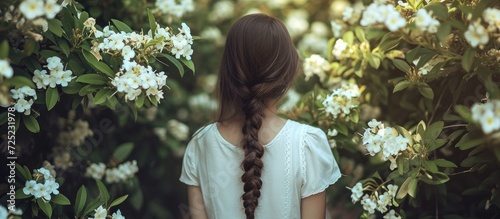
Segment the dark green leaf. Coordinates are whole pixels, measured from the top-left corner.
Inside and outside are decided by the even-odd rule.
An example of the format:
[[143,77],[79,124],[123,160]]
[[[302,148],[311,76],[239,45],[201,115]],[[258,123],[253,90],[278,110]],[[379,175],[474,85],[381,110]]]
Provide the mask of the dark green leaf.
[[422,83],[423,84],[419,84],[418,87],[419,92],[425,97],[429,99],[433,99],[434,97],[434,93],[432,89],[428,84]]
[[25,199],[33,196],[30,194],[31,195],[27,195],[23,192],[23,188],[21,188],[15,191],[15,198],[16,200]]
[[127,33],[133,32],[133,31],[128,25],[121,21],[115,19],[111,19],[112,23],[113,21],[114,26],[116,26],[119,31],[123,31]]
[[108,97],[110,97],[113,92],[112,90],[105,88],[96,93],[95,98],[94,96],[94,101],[93,101],[95,105],[101,104],[105,102],[106,101]]
[[428,172],[427,174],[423,174],[420,180],[428,184],[433,185],[437,185],[445,183],[450,179],[447,175],[441,172],[431,173],[433,172]]
[[118,198],[113,201],[112,202],[109,207],[111,208],[112,207],[120,204],[126,200],[128,196],[129,195],[126,195],[122,196]]
[[476,53],[476,51],[471,47],[469,47],[464,54],[462,58],[462,66],[465,71],[470,72],[474,61],[474,57]]
[[416,196],[416,191],[418,180],[416,178],[412,178],[412,179],[409,184],[408,189],[408,193],[411,197],[415,198]]
[[455,112],[457,112],[464,120],[465,121],[469,123],[473,122],[471,113],[469,109],[462,105],[456,105],[454,108]]
[[433,140],[437,138],[441,132],[444,126],[444,122],[443,121],[439,121],[430,125],[426,130],[423,137],[424,137],[424,141],[426,139]]
[[20,164],[16,163],[15,165],[17,170],[18,170],[18,171],[22,176],[24,180],[28,181],[28,175],[32,175],[31,174],[30,172],[26,172],[22,166]]
[[87,62],[91,64],[91,66],[110,77],[114,77],[115,73],[108,65],[102,62],[99,62],[93,54],[89,51],[84,49],[85,50],[82,50],[83,55]]
[[410,71],[410,67],[406,61],[399,59],[393,59],[392,61],[396,67],[400,70],[405,73],[408,73]]
[[23,76],[21,76],[17,75],[19,76],[14,76],[11,78],[6,80],[10,85],[15,87],[16,88],[20,88],[24,86],[27,86],[34,89],[36,88],[35,85],[31,79]]
[[79,82],[87,84],[98,85],[103,85],[107,83],[108,82],[107,78],[101,75],[95,74],[83,74],[85,75],[80,75],[76,80],[76,82]]
[[436,165],[433,161],[425,160],[423,163],[424,168],[428,171],[435,173],[438,172],[437,166]]
[[107,207],[107,202],[109,201],[110,197],[110,195],[107,188],[105,186],[100,180],[95,180],[99,190],[100,200],[104,202],[106,205]]
[[182,78],[184,74],[184,68],[179,60],[178,60],[174,57],[170,55],[166,54],[162,54],[164,53],[160,54],[157,55],[167,58],[170,62],[176,66],[179,71],[179,72],[181,76]]
[[416,180],[415,179],[414,177],[408,177],[403,183],[400,188],[398,192],[397,193],[396,198],[398,199],[402,199],[408,194],[409,186],[412,180]]
[[396,36],[391,33],[385,34],[378,46],[382,51],[386,52],[396,47],[400,43],[401,39],[401,38]]
[[54,88],[48,87],[46,91],[46,102],[47,110],[49,110],[49,111],[55,106],[59,99],[59,94],[57,88]]
[[113,158],[117,160],[119,162],[123,162],[130,154],[134,148],[134,143],[130,142],[128,142],[120,145],[114,150],[113,154]]
[[156,22],[154,16],[150,10],[148,9],[147,9],[149,25],[152,33],[153,38],[155,36],[156,28]]
[[87,193],[86,188],[83,184],[79,189],[76,196],[75,204],[74,209],[75,207],[75,212],[77,216],[80,216],[83,210],[86,203],[87,197]]
[[62,23],[60,20],[56,19],[52,19],[48,20],[48,29],[54,34],[59,37],[62,37],[63,34]]
[[485,142],[486,142],[487,139],[485,138],[479,137],[481,138],[472,139],[469,137],[469,133],[466,133],[455,146],[456,147],[460,148],[462,150],[466,150],[477,146]]
[[438,159],[434,160],[434,161],[437,166],[444,167],[449,167],[456,168],[457,166],[457,165],[450,161],[443,159]]
[[404,80],[402,81],[401,81],[397,84],[396,85],[393,90],[393,93],[395,93],[404,89],[408,87],[412,84],[410,81]]
[[7,59],[9,56],[9,44],[7,40],[3,40],[0,44],[0,59]]
[[194,75],[195,72],[195,66],[192,60],[187,60],[184,58],[181,59],[181,60],[184,64],[186,66],[193,72]]
[[36,119],[31,115],[23,115],[23,117],[24,123],[26,127],[30,132],[34,133],[38,133],[40,131],[40,127]]
[[52,197],[51,202],[56,203],[54,204],[65,205],[70,205],[71,203],[67,197],[60,193]]
[[52,214],[52,206],[49,204],[51,203],[45,202],[41,199],[43,198],[39,198],[38,200],[37,198],[37,203],[40,209],[50,218],[51,218]]
[[[425,7],[426,10],[433,13],[432,14],[432,15],[437,17],[437,18],[445,20],[448,16],[448,9],[446,5],[438,3],[433,3],[435,4],[430,4]],[[446,22],[442,22],[441,24],[445,23]]]
[[450,34],[452,29],[452,27],[449,23],[443,22],[442,22],[438,28],[437,33],[436,33],[438,38],[441,43],[443,43]]

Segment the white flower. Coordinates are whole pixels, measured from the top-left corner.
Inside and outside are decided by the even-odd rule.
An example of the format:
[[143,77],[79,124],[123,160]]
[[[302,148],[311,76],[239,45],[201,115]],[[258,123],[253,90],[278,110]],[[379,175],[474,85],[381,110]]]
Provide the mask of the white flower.
[[498,29],[500,29],[500,10],[495,8],[487,8],[483,13],[483,17],[486,22],[491,26],[493,26],[497,28]]
[[25,183],[25,187],[23,189],[23,193],[26,195],[33,195],[38,188],[37,182],[34,180],[29,180],[31,181],[26,181]]
[[396,185],[389,184],[387,187],[388,191],[387,192],[390,196],[395,197],[398,189],[398,186]]
[[231,18],[234,14],[235,10],[235,5],[233,1],[225,0],[221,0],[223,1],[218,1],[214,3],[213,8],[214,9],[210,12],[209,19],[212,21],[219,21]]
[[59,184],[53,180],[46,180],[44,184],[46,187],[49,193],[51,193],[55,195],[59,194],[58,187],[59,189]]
[[105,173],[106,167],[107,166],[103,163],[93,163],[89,165],[86,170],[85,176],[90,177],[94,179],[98,179],[101,180]]
[[112,214],[112,219],[125,219],[124,215],[123,217],[120,210],[117,210],[116,212]]
[[62,74],[59,79],[55,81],[63,87],[69,86],[68,85],[68,81],[69,83],[72,79],[72,71],[70,70],[64,70],[66,71],[62,71]]
[[45,180],[49,180],[53,178],[49,170],[46,169],[42,167],[43,168],[40,168],[36,170],[35,171],[43,175],[43,176]]
[[319,55],[315,54],[314,54],[307,58],[305,60],[303,66],[305,77],[306,75],[305,80],[307,80],[314,75],[317,75],[320,79],[322,81],[324,80],[326,76],[325,72],[329,70],[330,70],[330,65],[328,61]]
[[94,219],[105,219],[107,215],[107,211],[106,209],[101,206],[103,205],[99,206],[96,210],[95,208]]
[[19,9],[26,19],[31,20],[39,16],[42,16],[44,13],[44,2],[41,0],[25,0],[19,5]]
[[62,8],[57,2],[57,0],[46,0],[44,7],[44,11],[46,16],[48,19],[52,19],[59,13]]
[[43,83],[44,79],[47,80],[46,78],[50,77],[49,76],[46,70],[35,70],[34,73],[34,75],[32,79],[35,83],[38,89],[45,89],[47,85],[48,84]]
[[302,34],[307,31],[309,27],[309,23],[308,18],[309,17],[308,12],[302,9],[292,10],[288,15],[285,21],[285,23],[292,37],[293,38]]
[[498,130],[500,130],[500,100],[491,100],[491,101],[483,104],[479,103],[474,104],[471,108],[472,117],[473,121],[478,123],[485,134],[489,134]]
[[483,115],[480,121],[481,127],[483,131],[485,134],[489,134],[496,130],[500,129],[500,115],[495,115],[492,110],[487,110]]
[[360,199],[363,195],[363,185],[359,182],[357,183],[356,183],[354,187],[351,188],[351,198],[353,202],[353,203],[359,201]]
[[338,135],[338,130],[336,129],[328,129],[328,136],[332,136],[333,137]]
[[0,59],[0,76],[3,76],[7,78],[11,78],[13,76],[13,72],[14,73],[12,68],[7,60],[4,60]]
[[52,57],[47,58],[47,65],[46,67],[50,70],[52,70],[63,69],[63,65],[60,58],[56,56],[52,56]]
[[489,36],[487,30],[480,24],[480,20],[477,20],[477,21],[469,25],[467,30],[464,34],[465,37],[467,41],[472,47],[476,47],[479,45],[483,45],[487,44],[489,40]]
[[339,38],[341,36],[341,32],[343,28],[343,26],[339,23],[335,21],[331,21],[331,23],[333,35],[335,38]]
[[392,12],[390,12],[385,20],[385,24],[390,31],[393,32],[394,32],[405,26],[406,26],[406,19],[402,17],[400,13],[396,11]]
[[368,125],[370,128],[374,128],[377,127],[382,124],[382,123],[376,120],[377,119],[372,119],[369,123],[368,121]]
[[436,33],[438,28],[440,24],[436,19],[432,18],[431,13],[427,12],[428,11],[422,8],[417,11],[415,19],[415,23],[417,27],[421,31],[427,31],[430,33]]
[[38,186],[33,195],[36,197],[34,198],[42,198],[49,201],[50,199],[51,201],[51,188],[47,187],[47,185],[45,184],[38,183]]
[[22,113],[24,112],[25,115],[29,115],[31,111],[30,111],[32,103],[33,105],[33,100],[27,101],[24,99],[19,99],[15,104],[14,106],[17,111],[17,112]]
[[122,53],[121,53],[124,59],[125,60],[129,60],[135,57],[135,52],[131,47],[127,45],[128,46],[124,46],[122,50]]
[[363,13],[362,16],[360,23],[363,26],[368,26],[376,23],[380,16],[378,9],[379,9],[377,4],[373,3],[369,5]]
[[351,110],[358,107],[359,103],[358,98],[360,94],[359,92],[359,88],[356,84],[348,82],[343,82],[340,87],[336,89],[329,95],[323,100],[322,104],[325,108],[325,112],[332,115],[335,119],[340,116],[349,114]]
[[95,26],[96,22],[95,18],[89,17],[83,24],[85,28],[91,29],[91,30],[95,29]]
[[125,163],[121,164],[116,168],[106,169],[106,174],[105,172],[106,178],[106,182],[109,183],[116,183],[125,181],[134,176],[138,171],[137,163],[134,159],[133,161],[128,161]]
[[361,204],[363,205],[363,209],[371,214],[374,214],[376,206],[376,203],[366,194],[362,197]]
[[348,44],[341,39],[337,39],[334,46],[332,50],[332,53],[337,60],[344,58],[344,52],[347,48]]
[[383,216],[383,219],[401,219],[401,217],[396,215],[395,211],[392,208],[387,214]]
[[174,119],[167,121],[167,128],[168,130],[172,135],[175,138],[181,141],[187,140],[189,136],[189,127],[185,124]]

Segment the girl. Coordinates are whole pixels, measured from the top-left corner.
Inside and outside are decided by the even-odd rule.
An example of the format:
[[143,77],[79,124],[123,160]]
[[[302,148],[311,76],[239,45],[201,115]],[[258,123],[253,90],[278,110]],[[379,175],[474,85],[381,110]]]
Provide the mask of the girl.
[[320,129],[281,118],[276,113],[277,102],[286,92],[292,83],[298,68],[299,57],[286,28],[278,19],[261,14],[253,14],[242,17],[233,25],[228,34],[220,68],[218,83],[219,112],[217,122],[206,126],[198,131],[188,144],[184,157],[180,181],[188,185],[188,196],[191,218],[236,219],[291,219],[295,218],[312,219],[325,219],[325,188],[337,181],[341,174],[332,154],[325,134]]

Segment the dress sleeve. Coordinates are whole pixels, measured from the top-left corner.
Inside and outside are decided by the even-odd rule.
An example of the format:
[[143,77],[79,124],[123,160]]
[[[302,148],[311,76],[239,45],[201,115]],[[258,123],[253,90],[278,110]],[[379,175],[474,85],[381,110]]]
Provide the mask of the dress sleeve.
[[337,163],[333,155],[327,138],[324,132],[320,129],[307,126],[303,137],[303,141],[301,153],[302,173],[303,181],[302,179],[301,197],[303,198],[323,192],[330,185],[335,183],[340,178],[341,174]]
[[197,160],[194,142],[192,140],[188,145],[185,152],[183,159],[181,174],[179,180],[184,183],[188,185],[197,186],[199,186],[199,184],[197,166]]

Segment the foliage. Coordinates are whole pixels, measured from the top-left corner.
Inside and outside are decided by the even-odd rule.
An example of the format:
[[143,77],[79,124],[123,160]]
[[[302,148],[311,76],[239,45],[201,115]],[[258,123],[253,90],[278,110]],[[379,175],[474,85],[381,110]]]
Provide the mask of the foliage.
[[[332,22],[334,37],[330,40],[325,59],[314,55],[304,61],[304,72],[309,79],[314,76],[314,87],[289,115],[304,122],[318,125],[330,134],[341,163],[361,167],[362,171],[357,168],[344,169],[348,177],[341,182],[353,191],[351,196],[353,203],[360,201],[365,212],[363,216],[388,214],[383,218],[432,218],[436,217],[471,218],[491,218],[500,213],[499,191],[500,137],[500,120],[498,106],[500,95],[499,81],[498,46],[500,30],[498,19],[490,17],[500,15],[499,4],[495,1],[410,1],[399,1],[396,6],[393,1],[375,1],[365,5],[358,3],[351,7],[346,8],[342,16]],[[360,88],[347,90],[358,94],[338,99],[331,104],[325,104],[326,98],[336,93],[347,79]],[[359,106],[345,110],[334,116],[327,110],[330,105],[345,109],[351,101],[360,101]],[[385,193],[388,183],[396,185],[399,189],[392,198]],[[391,205],[397,211],[388,213]],[[370,158],[361,157],[368,153]]]

